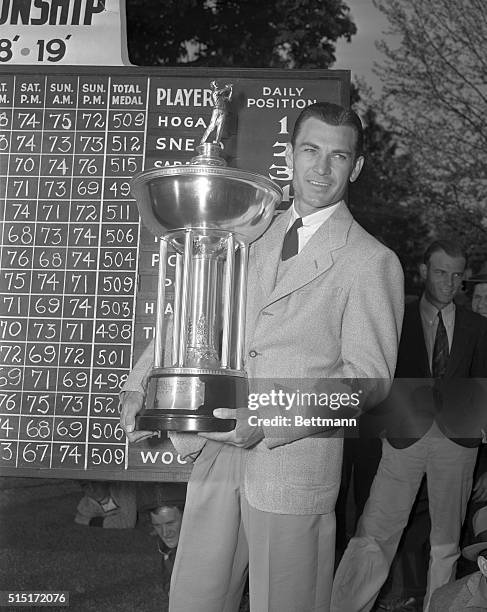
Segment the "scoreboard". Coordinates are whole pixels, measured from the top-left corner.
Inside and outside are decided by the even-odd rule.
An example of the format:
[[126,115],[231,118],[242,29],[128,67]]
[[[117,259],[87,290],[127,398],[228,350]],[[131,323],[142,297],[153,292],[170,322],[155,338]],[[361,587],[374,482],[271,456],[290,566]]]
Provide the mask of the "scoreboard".
[[[321,99],[348,105],[349,72],[343,71],[309,71],[154,69],[139,68],[23,67],[0,67],[0,413],[0,474],[62,477],[149,480],[178,480],[187,478],[190,468],[177,454],[166,437],[129,448],[119,422],[119,391],[133,364],[154,334],[158,252],[155,236],[139,223],[138,209],[130,189],[131,177],[140,170],[190,162],[211,115],[210,79],[233,83],[233,98],[223,140],[228,165],[270,176],[284,189],[284,206],[289,206],[291,178],[283,155],[295,117],[308,104]],[[174,277],[169,272],[166,284],[169,297]]]

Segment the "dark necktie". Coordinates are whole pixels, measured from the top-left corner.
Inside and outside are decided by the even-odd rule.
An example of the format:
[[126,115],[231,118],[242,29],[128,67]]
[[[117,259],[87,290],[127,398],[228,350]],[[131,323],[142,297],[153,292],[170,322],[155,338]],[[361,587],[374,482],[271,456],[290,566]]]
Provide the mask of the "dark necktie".
[[286,233],[284,238],[281,256],[282,261],[285,261],[290,258],[294,256],[298,253],[298,248],[299,244],[298,239],[298,229],[303,226],[302,218],[297,218],[289,229]]
[[440,378],[444,376],[446,370],[449,354],[449,349],[448,338],[445,326],[443,322],[441,311],[438,311],[438,323],[432,357],[432,374],[434,378]]

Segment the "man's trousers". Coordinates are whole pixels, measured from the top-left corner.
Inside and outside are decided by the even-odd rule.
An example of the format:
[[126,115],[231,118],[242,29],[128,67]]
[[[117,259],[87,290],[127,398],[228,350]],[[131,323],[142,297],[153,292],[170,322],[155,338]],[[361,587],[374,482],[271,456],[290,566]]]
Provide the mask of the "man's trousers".
[[332,612],[367,612],[371,609],[380,590],[386,579],[423,476],[426,472],[431,524],[430,542],[431,548],[427,587],[423,610],[428,610],[429,601],[435,589],[450,581],[454,576],[456,562],[460,554],[459,545],[460,533],[472,485],[472,476],[478,448],[465,448],[446,438],[434,423],[426,435],[407,448],[395,449],[384,439],[382,458],[372,487],[370,496],[358,525],[357,533],[351,540],[339,565],[334,581],[331,608]]
[[243,473],[247,451],[233,446],[208,441],[195,463],[189,484],[181,531],[171,585],[169,612],[238,612],[248,569],[249,574],[250,608],[253,612],[328,612],[334,563],[335,519],[334,513],[323,515],[291,515],[259,511],[248,504],[243,493]]

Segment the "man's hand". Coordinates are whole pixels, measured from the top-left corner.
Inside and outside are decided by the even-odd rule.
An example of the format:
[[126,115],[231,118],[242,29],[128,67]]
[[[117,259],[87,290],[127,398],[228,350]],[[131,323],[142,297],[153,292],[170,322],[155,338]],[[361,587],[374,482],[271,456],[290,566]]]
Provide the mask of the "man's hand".
[[125,391],[121,401],[121,410],[120,423],[128,438],[129,442],[135,443],[158,434],[157,432],[149,431],[135,431],[135,416],[141,409],[143,405],[144,397],[142,394],[136,391]]
[[259,442],[265,436],[261,427],[253,426],[249,425],[248,418],[249,412],[247,408],[234,409],[226,408],[218,408],[213,411],[213,415],[219,418],[226,419],[236,419],[236,427],[232,430],[228,432],[201,432],[197,435],[208,439],[245,448],[250,448]]
[[480,475],[477,479],[474,488],[474,492],[472,496],[473,501],[478,502],[487,502],[487,472]]

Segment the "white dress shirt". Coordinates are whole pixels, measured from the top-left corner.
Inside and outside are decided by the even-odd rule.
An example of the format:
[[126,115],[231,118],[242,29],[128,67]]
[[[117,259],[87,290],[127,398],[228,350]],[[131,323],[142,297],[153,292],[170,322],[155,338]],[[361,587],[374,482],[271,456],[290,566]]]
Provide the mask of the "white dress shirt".
[[[315,212],[302,217],[303,226],[298,229],[298,253],[300,252],[318,229],[333,213],[337,208],[341,202],[341,201],[333,205],[319,209]],[[294,222],[300,216],[296,211],[293,204],[291,208],[291,217],[286,230],[286,233]]]

